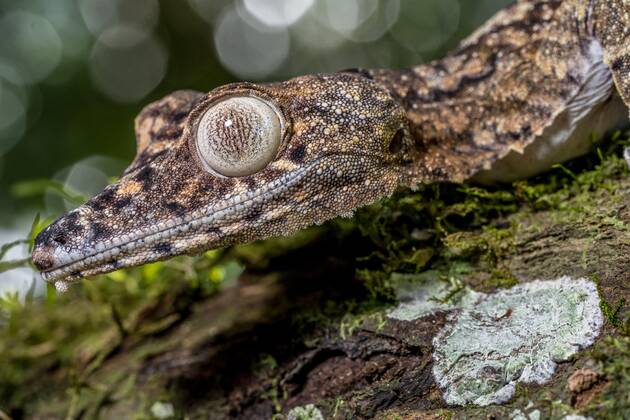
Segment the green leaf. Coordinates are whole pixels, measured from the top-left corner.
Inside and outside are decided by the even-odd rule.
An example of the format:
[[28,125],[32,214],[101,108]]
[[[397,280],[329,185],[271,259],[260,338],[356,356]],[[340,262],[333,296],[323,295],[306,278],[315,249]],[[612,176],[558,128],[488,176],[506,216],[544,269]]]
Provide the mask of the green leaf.
[[0,247],[0,261],[3,261],[2,260],[9,250],[10,250],[15,247],[23,244],[27,244],[29,242],[26,240],[17,240],[10,243],[5,244]]
[[53,221],[53,217],[48,217],[42,220],[39,213],[38,213],[32,223],[29,233],[28,233],[26,241],[29,245],[29,253],[32,252],[33,246],[34,248],[34,243],[35,239],[40,232]]
[[24,181],[14,184],[11,188],[11,193],[18,198],[24,198],[43,195],[47,192],[51,192],[75,204],[79,205],[87,201],[87,197],[73,190],[65,185],[60,181],[44,179],[39,179],[35,180]]
[[0,273],[1,273],[12,270],[18,268],[26,267],[30,267],[30,258],[24,258],[24,259],[5,261],[7,262],[0,262]]
[[37,213],[31,225],[28,236],[27,236],[29,239],[34,238],[37,234],[39,229],[40,223],[40,213]]

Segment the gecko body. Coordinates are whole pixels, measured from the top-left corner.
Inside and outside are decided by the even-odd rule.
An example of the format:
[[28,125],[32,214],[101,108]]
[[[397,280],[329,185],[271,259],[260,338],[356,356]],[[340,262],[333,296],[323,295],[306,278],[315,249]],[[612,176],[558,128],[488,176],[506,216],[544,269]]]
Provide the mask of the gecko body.
[[630,0],[522,0],[495,15],[446,58],[404,70],[356,70],[323,75],[308,75],[273,84],[238,83],[220,87],[206,94],[180,90],[146,107],[136,119],[137,156],[120,179],[83,205],[54,222],[37,237],[32,259],[45,278],[63,289],[71,281],[96,274],[232,244],[283,235],[355,210],[393,193],[398,188],[439,181],[505,182],[539,173],[553,165],[589,151],[591,133],[601,134],[627,123],[630,100]]

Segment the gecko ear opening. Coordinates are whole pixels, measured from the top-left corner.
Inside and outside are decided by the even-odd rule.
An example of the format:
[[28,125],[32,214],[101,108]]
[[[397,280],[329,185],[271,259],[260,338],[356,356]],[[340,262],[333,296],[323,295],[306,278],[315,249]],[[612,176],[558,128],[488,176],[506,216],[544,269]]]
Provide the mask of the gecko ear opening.
[[198,155],[206,170],[225,177],[239,177],[253,174],[263,169],[275,158],[281,144],[285,127],[283,115],[274,104],[260,98],[252,96],[235,97],[227,98],[211,104],[202,116],[197,126],[195,136],[195,144]]
[[391,154],[395,154],[399,153],[402,149],[403,147],[403,143],[405,135],[404,130],[400,129],[395,133],[395,134],[390,142],[389,147],[389,151]]

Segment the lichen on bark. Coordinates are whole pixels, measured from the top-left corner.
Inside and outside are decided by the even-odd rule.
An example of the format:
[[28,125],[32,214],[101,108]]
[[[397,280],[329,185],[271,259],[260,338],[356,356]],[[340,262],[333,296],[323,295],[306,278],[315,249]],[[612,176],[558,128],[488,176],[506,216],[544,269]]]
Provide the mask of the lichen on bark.
[[510,400],[518,382],[544,384],[553,376],[557,363],[566,361],[578,351],[591,345],[599,333],[603,320],[595,283],[585,279],[572,279],[565,276],[553,281],[534,281],[489,294],[477,293],[466,287],[460,290],[454,300],[445,304],[432,302],[431,289],[439,289],[423,281],[419,287],[422,291],[416,295],[415,301],[402,303],[387,316],[397,319],[410,321],[440,311],[450,311],[447,323],[433,338],[433,374],[446,402],[453,405],[475,404],[481,406],[504,403]]

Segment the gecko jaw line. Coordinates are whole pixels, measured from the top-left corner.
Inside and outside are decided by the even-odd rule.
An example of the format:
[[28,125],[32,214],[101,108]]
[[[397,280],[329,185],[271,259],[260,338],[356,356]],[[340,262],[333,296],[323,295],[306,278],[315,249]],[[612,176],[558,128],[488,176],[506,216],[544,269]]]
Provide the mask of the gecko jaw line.
[[293,172],[286,174],[256,191],[249,192],[227,198],[222,206],[209,208],[192,213],[189,217],[172,219],[166,222],[161,222],[148,228],[142,229],[139,234],[105,241],[96,245],[87,252],[65,255],[65,260],[62,264],[55,268],[41,273],[44,280],[50,282],[74,280],[78,280],[82,275],[73,275],[73,273],[92,267],[116,257],[122,253],[127,253],[141,246],[148,245],[194,230],[201,226],[224,220],[246,209],[249,204],[261,204],[275,198],[302,180],[305,174],[322,159],[318,159],[310,164]]

